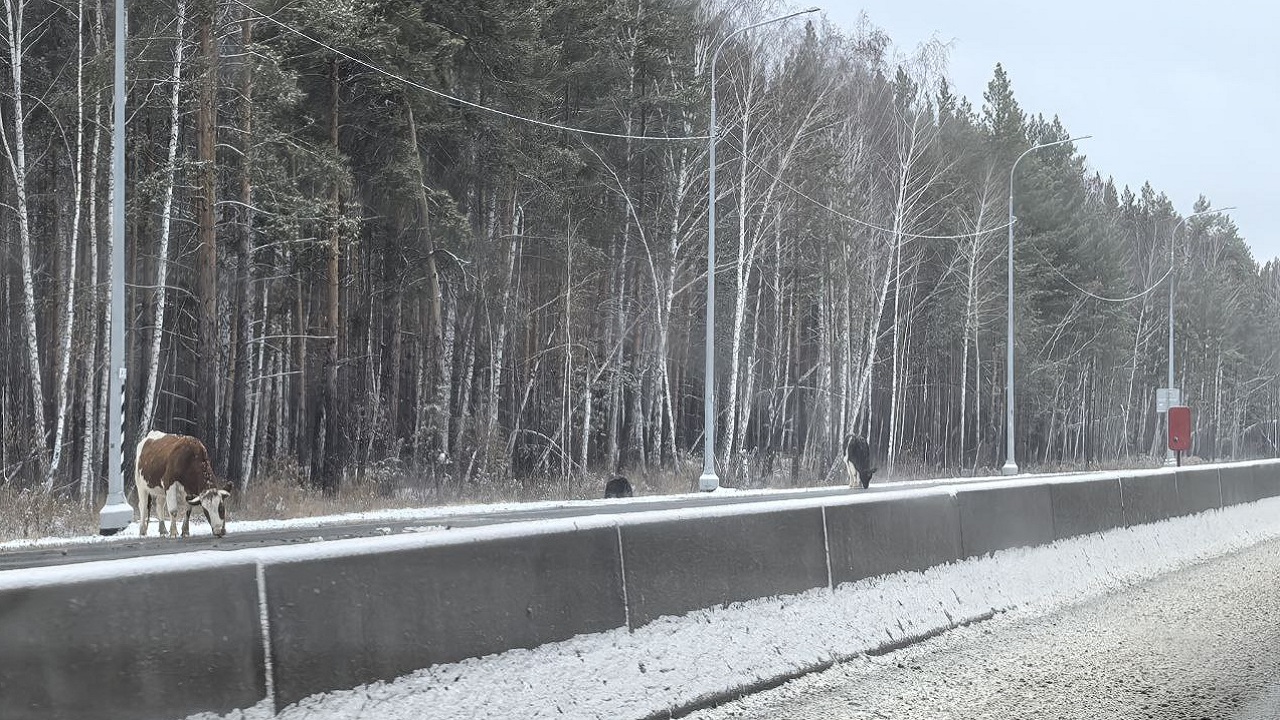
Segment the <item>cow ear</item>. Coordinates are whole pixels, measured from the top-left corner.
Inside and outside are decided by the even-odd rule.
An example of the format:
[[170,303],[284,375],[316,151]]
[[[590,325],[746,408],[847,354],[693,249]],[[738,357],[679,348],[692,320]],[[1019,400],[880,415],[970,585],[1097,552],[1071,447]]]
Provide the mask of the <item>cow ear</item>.
[[230,492],[226,490],[219,490],[218,492],[221,497],[226,498],[230,496]]
[[198,495],[189,495],[187,499],[188,504],[195,506],[201,505],[203,499]]

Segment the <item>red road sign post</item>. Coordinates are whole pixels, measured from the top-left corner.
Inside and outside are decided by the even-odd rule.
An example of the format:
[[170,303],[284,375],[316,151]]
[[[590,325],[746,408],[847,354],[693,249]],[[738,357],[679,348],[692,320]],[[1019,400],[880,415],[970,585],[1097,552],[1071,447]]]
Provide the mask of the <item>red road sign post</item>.
[[1168,407],[1168,447],[1175,452],[1178,467],[1181,463],[1181,453],[1191,449],[1191,415],[1189,406],[1180,405]]

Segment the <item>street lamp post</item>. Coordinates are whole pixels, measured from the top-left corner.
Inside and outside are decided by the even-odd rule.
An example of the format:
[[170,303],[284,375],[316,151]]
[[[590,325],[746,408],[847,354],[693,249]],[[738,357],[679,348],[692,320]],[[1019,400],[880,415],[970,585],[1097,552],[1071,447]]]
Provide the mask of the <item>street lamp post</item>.
[[704,465],[702,474],[699,479],[699,490],[704,491],[714,491],[720,486],[715,466],[714,341],[715,300],[716,160],[716,137],[717,133],[715,92],[718,55],[728,40],[736,35],[764,25],[782,21],[796,16],[817,12],[820,8],[814,7],[809,9],[772,18],[737,29],[725,36],[715,48],[711,62],[710,88],[709,167],[707,271],[707,289],[705,333],[704,414]]
[[108,495],[99,516],[101,535],[111,535],[126,527],[132,518],[132,509],[124,495],[122,471],[123,454],[122,441],[124,366],[124,270],[125,177],[124,148],[125,132],[125,48],[127,36],[127,0],[115,0],[115,45],[112,171],[112,252],[110,262],[112,286],[110,317],[109,357],[108,468]]
[[1018,156],[1010,170],[1009,191],[1007,268],[1007,284],[1008,304],[1007,308],[1006,417],[1006,461],[1001,470],[1003,475],[1013,475],[1019,472],[1015,457],[1014,369],[1014,226],[1015,221],[1013,191],[1014,174],[1019,161],[1032,151],[1061,144],[1089,138],[1093,136],[1087,135],[1032,146]]
[[[1235,208],[1235,206],[1217,209],[1208,209],[1190,214],[1180,220],[1175,227],[1170,239],[1169,248],[1169,284],[1168,339],[1168,364],[1167,387],[1170,396],[1167,400],[1168,404],[1173,404],[1172,392],[1175,380],[1174,371],[1174,307],[1175,285],[1174,262],[1174,246],[1179,229],[1183,228],[1188,220],[1197,216],[1224,212]],[[1171,466],[1176,464],[1175,454],[1166,441],[1166,452],[1165,465]],[[1166,406],[1166,424],[1168,421],[1168,414]]]

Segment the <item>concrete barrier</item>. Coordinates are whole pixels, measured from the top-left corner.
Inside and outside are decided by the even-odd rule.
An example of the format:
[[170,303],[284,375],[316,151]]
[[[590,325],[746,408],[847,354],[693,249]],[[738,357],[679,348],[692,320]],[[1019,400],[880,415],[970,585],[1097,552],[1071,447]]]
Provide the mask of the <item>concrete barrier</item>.
[[1257,486],[1259,498],[1274,497],[1280,496],[1280,464],[1259,464],[1254,466],[1255,485]]
[[1104,532],[1124,525],[1120,482],[1118,478],[1098,480],[1056,483],[1049,486],[1052,509],[1054,539],[1063,539],[1091,533]]
[[953,561],[962,557],[959,516],[955,496],[945,493],[880,500],[855,504],[835,505],[825,508],[832,581],[836,585],[894,572],[919,570]]
[[1222,501],[1224,506],[1253,502],[1263,497],[1261,485],[1255,481],[1255,467],[1249,464],[1220,468],[1219,472],[1222,495]]
[[1179,504],[1175,474],[1171,471],[1153,475],[1127,475],[1120,478],[1124,523],[1126,527],[1167,519],[1179,515]]
[[1082,476],[993,480],[735,505],[699,510],[670,510],[505,524],[413,535],[217,553],[209,552],[0,572],[0,719],[175,718],[206,711],[224,714],[270,698],[279,709],[315,693],[392,679],[421,668],[621,628],[717,605],[826,587],[899,571],[919,570],[955,560],[1280,495],[1280,461]]
[[568,639],[573,636],[626,626],[616,527],[595,528],[381,552],[375,546],[364,552],[296,561],[264,562],[276,704],[280,708],[318,692],[390,679],[427,666]]
[[773,595],[794,594],[829,584],[822,507],[816,507],[768,512],[751,509],[742,514],[698,518],[696,522],[687,520],[645,521],[637,519],[621,525],[623,559],[631,628],[641,626],[663,615],[678,615],[694,610]]
[[1194,466],[1179,468],[1174,473],[1178,502],[1178,515],[1192,514],[1222,507],[1222,488],[1218,469],[1213,467],[1203,467]]
[[0,583],[0,718],[7,720],[100,720],[104,718],[169,719],[204,711],[223,713],[254,705],[265,697],[264,654],[255,566],[246,564],[147,572],[138,561],[155,558],[94,563],[98,572],[61,582],[55,568],[9,571]]
[[960,489],[957,494],[962,544],[962,557],[971,557],[1016,547],[1048,544],[1054,540],[1053,515],[1049,487],[1043,484],[973,489]]

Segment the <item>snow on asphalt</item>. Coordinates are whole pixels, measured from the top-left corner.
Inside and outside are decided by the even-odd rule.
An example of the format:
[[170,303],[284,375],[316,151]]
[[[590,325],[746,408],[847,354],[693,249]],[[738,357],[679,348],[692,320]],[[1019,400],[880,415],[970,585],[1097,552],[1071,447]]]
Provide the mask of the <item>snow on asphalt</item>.
[[[846,486],[834,485],[786,489],[740,489],[721,487],[712,492],[694,492],[683,494],[612,499],[557,500],[453,505],[379,510],[277,520],[237,520],[233,515],[228,522],[228,533],[239,533],[333,527],[347,524],[380,522],[397,523],[421,521],[425,525],[404,528],[404,533],[440,529],[437,524],[459,516],[514,513],[531,514],[541,511],[571,509],[601,512],[609,508],[648,503],[658,500],[686,501],[701,505],[711,506],[725,496],[757,498],[766,502],[779,495],[801,498],[812,493],[816,497],[821,493]],[[989,484],[1007,487],[1023,484],[1038,484],[1052,478],[1069,478],[1072,482],[1114,477],[1115,471],[1091,471],[1024,475],[1015,480],[1000,475],[957,478],[875,482],[877,493],[886,489],[918,492],[930,488],[981,487]],[[140,538],[139,526],[135,520],[126,527],[111,536],[93,535],[23,539],[0,542],[0,552],[25,549],[74,545],[129,542]],[[192,513],[190,535],[197,537],[211,537],[209,525],[199,513]],[[1165,474],[1170,471],[1166,468],[1125,470],[1127,477]],[[148,537],[158,536],[158,520],[153,517],[148,527]],[[1233,463],[1238,466],[1258,464],[1265,461]]]
[[275,716],[287,720],[419,720],[467,718],[645,718],[677,710],[737,691],[747,691],[767,680],[825,666],[895,642],[930,633],[996,610],[1017,608],[1019,613],[1038,613],[1136,583],[1280,536],[1280,499],[1274,499],[1058,542],[1048,546],[1012,550],[916,572],[896,574],[808,592],[741,603],[658,620],[631,633],[622,628],[541,646],[427,668],[395,680],[313,696],[274,713],[269,701],[225,715],[199,714],[191,720],[264,720]]
[[1270,540],[1246,549],[1172,572],[1140,585],[1040,614],[1014,611],[881,656],[865,656],[693,715],[693,720],[989,720],[993,718],[1052,720],[1103,718],[1110,720],[1276,720],[1280,708],[1274,684],[1280,675],[1280,623],[1280,598],[1275,579],[1280,573],[1280,540]]
[[[405,532],[440,529],[433,523],[464,515],[502,514],[517,512],[525,513],[572,508],[601,510],[605,508],[658,499],[654,496],[607,500],[575,500],[473,504],[378,510],[276,520],[236,520],[233,515],[228,522],[228,533],[237,533],[331,527],[345,524],[382,522],[393,523],[423,521],[427,525],[405,528]],[[110,536],[94,535],[22,539],[0,542],[0,552],[12,550],[70,545],[124,542],[139,539],[140,533],[136,517],[125,528]],[[740,490],[721,488],[714,492],[664,496],[660,499],[701,499],[708,504],[725,495],[767,497],[780,491],[774,490]],[[193,513],[190,526],[191,536],[211,537],[210,526],[199,513]],[[158,521],[153,515],[148,526],[148,537],[158,537]],[[829,486],[788,491],[795,492],[830,490]]]

